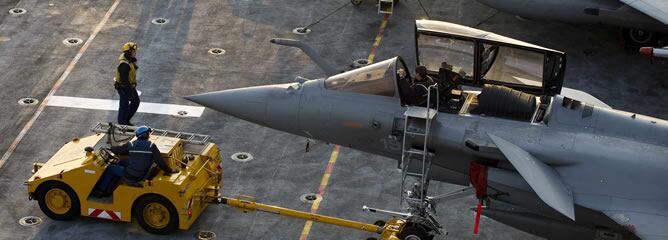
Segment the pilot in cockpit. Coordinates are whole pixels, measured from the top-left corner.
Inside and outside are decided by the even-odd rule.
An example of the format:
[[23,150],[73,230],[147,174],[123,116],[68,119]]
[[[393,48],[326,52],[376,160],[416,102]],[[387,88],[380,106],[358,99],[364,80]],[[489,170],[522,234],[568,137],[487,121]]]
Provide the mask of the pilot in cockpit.
[[440,69],[439,67],[438,79],[437,81],[439,85],[439,91],[442,101],[447,101],[451,98],[450,94],[453,89],[457,88],[457,86],[461,84],[462,80],[462,75],[453,71],[453,66],[449,64],[445,61],[442,61]]
[[440,68],[439,69],[438,79],[439,87],[443,87],[445,89],[452,89],[462,81],[462,77],[460,74],[453,71],[453,66],[449,64],[445,61],[443,61]]
[[431,101],[432,107],[436,105],[437,97],[436,90],[441,88],[441,86],[437,84],[438,83],[427,74],[427,67],[423,66],[417,66],[415,69],[415,79],[414,83],[420,86],[425,89],[425,93],[422,98],[423,102],[418,105],[427,106],[427,90],[431,86],[435,85],[438,87],[435,89],[432,88],[431,93]]
[[402,68],[397,69],[397,74],[399,85],[400,92],[402,97],[407,105],[421,105],[426,101],[425,96],[427,93],[427,89],[423,85],[414,83],[412,79],[408,77],[406,71]]
[[435,84],[436,83],[427,73],[427,68],[424,66],[417,66],[415,70],[416,74],[414,83],[417,84],[421,85],[426,88]]

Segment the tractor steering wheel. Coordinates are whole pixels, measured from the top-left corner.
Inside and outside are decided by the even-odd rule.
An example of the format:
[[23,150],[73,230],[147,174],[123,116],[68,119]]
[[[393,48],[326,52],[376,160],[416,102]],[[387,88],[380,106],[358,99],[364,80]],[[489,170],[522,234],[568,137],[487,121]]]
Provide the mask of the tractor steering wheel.
[[119,158],[113,154],[110,149],[106,148],[101,148],[100,151],[100,155],[106,164],[114,163],[119,161]]

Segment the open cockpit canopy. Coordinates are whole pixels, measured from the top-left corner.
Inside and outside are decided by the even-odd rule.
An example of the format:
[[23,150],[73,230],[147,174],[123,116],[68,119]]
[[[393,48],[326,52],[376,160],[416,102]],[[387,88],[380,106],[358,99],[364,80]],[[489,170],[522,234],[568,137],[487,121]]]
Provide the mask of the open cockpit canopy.
[[529,93],[551,95],[560,93],[563,81],[566,57],[564,53],[488,32],[456,24],[438,21],[424,20],[416,20],[416,53],[418,64],[427,67],[428,71],[435,75],[442,68],[459,74],[462,78],[462,84],[481,87],[485,84],[503,85]]

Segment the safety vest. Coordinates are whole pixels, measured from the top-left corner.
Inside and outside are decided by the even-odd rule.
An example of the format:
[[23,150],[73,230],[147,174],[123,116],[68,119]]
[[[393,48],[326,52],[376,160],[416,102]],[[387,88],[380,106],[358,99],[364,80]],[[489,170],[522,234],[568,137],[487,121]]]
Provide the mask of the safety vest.
[[[128,60],[126,59],[124,54],[121,54],[119,58],[118,57],[119,63],[119,65],[125,63],[129,65],[130,66],[130,70],[128,75],[128,79],[132,87],[136,87],[136,69],[135,65]],[[120,73],[117,68],[116,70],[116,74],[114,80],[118,83],[120,83]]]

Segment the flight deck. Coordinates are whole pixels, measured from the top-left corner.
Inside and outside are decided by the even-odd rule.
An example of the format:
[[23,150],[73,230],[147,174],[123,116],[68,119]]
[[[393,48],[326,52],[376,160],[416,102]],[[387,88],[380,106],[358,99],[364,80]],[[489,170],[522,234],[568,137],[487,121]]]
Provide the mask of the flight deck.
[[[206,134],[219,147],[224,168],[222,194],[226,196],[249,195],[256,201],[298,210],[370,223],[387,219],[386,215],[361,211],[363,206],[400,211],[401,171],[391,159],[262,127],[197,105],[182,97],[198,93],[261,85],[299,82],[298,76],[310,79],[322,78],[326,75],[309,57],[297,49],[270,44],[273,38],[294,38],[310,45],[339,71],[346,71],[359,62],[378,62],[401,55],[412,73],[416,63],[415,18],[446,21],[481,29],[564,52],[568,57],[563,86],[586,91],[617,109],[668,119],[668,68],[650,62],[635,51],[620,47],[619,28],[605,26],[582,25],[526,20],[493,9],[474,1],[437,0],[397,1],[390,16],[379,15],[375,1],[363,1],[357,6],[346,0],[299,0],[137,1],[123,0],[101,1],[65,1],[10,0],[0,3],[0,76],[0,193],[0,239],[86,239],[92,236],[101,239],[196,239],[199,231],[212,231],[218,239],[365,239],[376,236],[370,233],[259,212],[245,213],[233,207],[218,205],[209,206],[188,229],[168,236],[157,236],[146,232],[136,223],[127,224],[84,217],[73,221],[55,221],[43,214],[36,202],[28,200],[24,183],[31,175],[33,162],[45,162],[65,144],[73,139],[90,135],[90,127],[99,122],[116,122],[118,97],[112,85],[120,47],[127,41],[138,42],[138,88],[143,106],[132,120],[134,124]],[[483,216],[478,236],[473,235],[476,199],[472,196],[436,206],[436,217],[448,233],[436,239],[541,239]],[[431,191],[440,193],[454,191],[462,187],[436,182],[431,185]],[[18,220],[28,216],[40,217],[42,223],[23,227]],[[305,34],[296,28],[310,26]],[[321,196],[315,202],[311,194]]]

